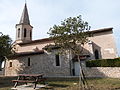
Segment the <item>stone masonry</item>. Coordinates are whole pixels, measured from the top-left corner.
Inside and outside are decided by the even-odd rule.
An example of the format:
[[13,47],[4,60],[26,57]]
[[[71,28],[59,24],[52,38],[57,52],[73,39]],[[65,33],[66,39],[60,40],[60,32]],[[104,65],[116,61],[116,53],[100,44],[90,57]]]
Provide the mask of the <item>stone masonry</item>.
[[120,78],[120,67],[94,67],[88,68],[89,67],[85,68],[84,69],[86,77],[107,77],[116,78]]
[[[70,76],[69,60],[65,58],[63,57],[65,56],[60,56],[60,66],[56,66],[55,63],[55,52],[51,53],[47,53],[39,55],[26,56],[17,58],[18,59],[7,60],[6,63],[5,76],[16,76],[21,73],[24,74],[22,73],[37,74],[42,73],[46,76]],[[31,60],[30,64],[31,62],[31,65],[30,66],[26,65],[28,64],[28,58],[32,59]],[[12,67],[9,66],[10,62],[14,63],[13,64]]]

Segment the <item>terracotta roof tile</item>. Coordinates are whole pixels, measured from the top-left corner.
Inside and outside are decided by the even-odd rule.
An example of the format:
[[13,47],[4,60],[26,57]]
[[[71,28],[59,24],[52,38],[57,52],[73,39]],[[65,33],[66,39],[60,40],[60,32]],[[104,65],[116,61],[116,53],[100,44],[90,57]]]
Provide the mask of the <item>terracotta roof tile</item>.
[[8,57],[9,58],[14,58],[24,56],[35,55],[40,54],[44,54],[44,50],[38,50],[40,51],[32,52],[25,52],[17,53]]

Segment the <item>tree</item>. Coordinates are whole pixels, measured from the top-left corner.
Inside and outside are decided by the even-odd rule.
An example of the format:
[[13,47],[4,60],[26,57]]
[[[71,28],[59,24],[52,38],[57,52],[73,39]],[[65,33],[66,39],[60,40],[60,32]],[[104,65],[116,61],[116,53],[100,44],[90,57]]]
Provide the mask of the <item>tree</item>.
[[11,44],[12,40],[11,39],[8,35],[3,35],[0,31],[0,67],[1,65],[1,64],[4,59],[4,57],[6,57],[10,55],[11,53]]
[[50,35],[50,39],[51,38],[54,40],[55,46],[59,46],[61,51],[64,52],[66,52],[66,50],[68,51],[67,54],[69,51],[69,55],[71,53],[75,55],[77,55],[78,60],[80,63],[80,83],[81,81],[80,85],[84,86],[85,85],[85,81],[83,80],[85,80],[84,75],[81,64],[80,59],[80,55],[82,55],[83,47],[86,42],[87,44],[88,38],[88,32],[90,28],[90,26],[88,26],[88,23],[83,21],[81,17],[81,14],[80,16],[74,17],[70,17],[61,22],[61,25],[55,25],[51,28],[50,29],[48,33]]

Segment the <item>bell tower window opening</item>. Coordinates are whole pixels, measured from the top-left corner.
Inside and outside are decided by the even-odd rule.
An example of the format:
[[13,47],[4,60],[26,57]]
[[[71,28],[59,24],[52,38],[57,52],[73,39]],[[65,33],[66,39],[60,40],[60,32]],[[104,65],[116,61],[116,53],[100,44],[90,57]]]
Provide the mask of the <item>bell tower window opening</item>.
[[25,27],[24,30],[24,37],[26,37],[27,31]]
[[20,27],[18,30],[18,39],[20,36]]

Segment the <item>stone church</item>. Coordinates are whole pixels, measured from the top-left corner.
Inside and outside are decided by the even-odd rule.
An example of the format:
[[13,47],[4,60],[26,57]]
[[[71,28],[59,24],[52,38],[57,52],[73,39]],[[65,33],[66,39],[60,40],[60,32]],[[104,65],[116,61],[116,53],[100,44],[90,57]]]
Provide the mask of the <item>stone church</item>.
[[[20,21],[17,25],[16,23],[16,39],[14,43],[13,44],[13,50],[14,50],[16,54],[8,58],[5,62],[5,66],[3,70],[5,76],[15,76],[22,73],[33,74],[43,73],[46,76],[75,76],[79,75],[79,64],[78,60],[74,59],[76,58],[71,56],[73,55],[59,55],[57,54],[58,50],[57,48],[53,48],[51,52],[48,52],[44,49],[46,45],[52,44],[54,43],[52,39],[46,38],[36,40],[32,40],[32,31],[33,27],[30,23],[29,16],[27,8],[27,5],[25,4]],[[113,28],[102,28],[104,29],[93,30],[89,32],[91,32],[91,36],[89,37],[89,41],[84,47],[85,51],[83,55],[80,57],[83,63],[86,60],[102,59],[115,58],[117,57],[116,48],[114,39],[113,34]],[[65,58],[68,57],[70,58]]]

